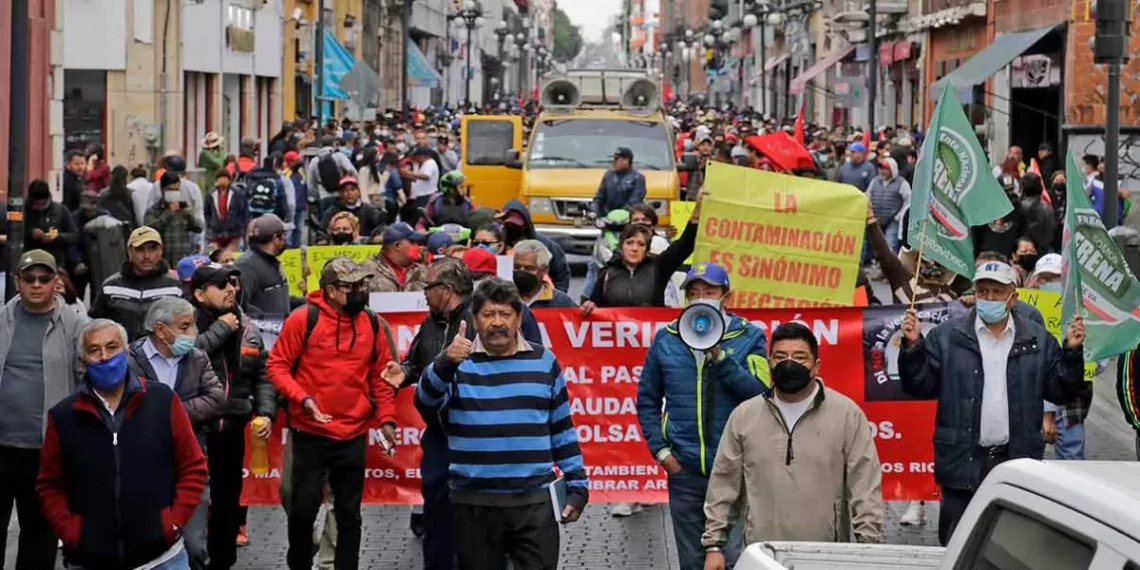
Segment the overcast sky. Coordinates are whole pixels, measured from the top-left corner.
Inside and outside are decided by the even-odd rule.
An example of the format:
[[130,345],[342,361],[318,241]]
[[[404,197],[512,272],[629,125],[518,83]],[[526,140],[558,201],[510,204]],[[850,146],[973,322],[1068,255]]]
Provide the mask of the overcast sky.
[[588,42],[595,42],[601,39],[602,31],[608,24],[611,17],[620,11],[621,5],[621,0],[563,0],[558,3],[559,8],[565,12],[574,24],[579,26],[584,39]]

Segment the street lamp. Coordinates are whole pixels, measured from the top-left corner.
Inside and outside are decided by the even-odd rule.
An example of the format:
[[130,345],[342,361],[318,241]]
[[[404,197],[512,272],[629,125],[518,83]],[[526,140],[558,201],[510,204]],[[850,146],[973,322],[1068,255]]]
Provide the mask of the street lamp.
[[513,37],[509,23],[505,18],[499,22],[494,32],[497,37],[497,51],[500,64],[500,69],[501,81],[503,85],[501,89],[506,89],[506,43],[507,39]]
[[743,8],[746,13],[742,21],[743,29],[750,30],[758,24],[760,28],[760,41],[759,50],[760,54],[761,104],[761,115],[766,117],[768,100],[767,91],[767,76],[766,23],[777,27],[782,21],[782,15],[774,11],[765,0],[745,0]]
[[527,71],[529,67],[529,60],[525,59],[528,47],[529,31],[529,18],[522,18],[522,28],[515,34],[514,39],[518,56],[520,62],[519,69],[519,94],[525,93],[526,89],[526,83]]
[[471,57],[472,35],[473,31],[482,27],[484,22],[483,17],[483,12],[481,4],[476,0],[469,6],[462,9],[448,18],[452,20],[461,20],[463,26],[467,29],[466,40],[465,67],[465,103],[470,104],[470,91],[473,69]]

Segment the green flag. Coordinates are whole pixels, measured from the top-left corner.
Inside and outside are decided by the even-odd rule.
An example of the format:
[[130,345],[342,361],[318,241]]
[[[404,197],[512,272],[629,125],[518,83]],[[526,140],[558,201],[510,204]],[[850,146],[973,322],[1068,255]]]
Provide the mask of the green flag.
[[1066,326],[1078,312],[1084,317],[1086,336],[1084,343],[1085,361],[1095,361],[1134,349],[1140,334],[1140,284],[1130,271],[1124,258],[1113,239],[1108,233],[1099,214],[1093,206],[1081,182],[1086,176],[1078,168],[1072,156],[1068,154],[1066,161],[1067,197],[1062,246],[1062,272],[1064,280],[1064,291],[1062,301],[1062,321]]
[[948,88],[943,90],[933,115],[915,170],[908,229],[908,236],[920,236],[922,242],[910,237],[911,244],[921,244],[922,256],[935,261],[956,274],[972,279],[975,269],[971,227],[988,223],[1012,211],[1012,205],[990,170],[988,161],[953,89]]

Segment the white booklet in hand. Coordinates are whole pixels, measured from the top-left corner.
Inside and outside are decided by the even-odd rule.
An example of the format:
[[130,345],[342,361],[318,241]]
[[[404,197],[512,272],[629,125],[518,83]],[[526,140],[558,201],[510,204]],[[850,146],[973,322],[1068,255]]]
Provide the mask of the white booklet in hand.
[[548,488],[550,493],[551,501],[555,520],[561,523],[563,520],[562,512],[567,504],[567,484],[563,477],[560,476],[550,484]]

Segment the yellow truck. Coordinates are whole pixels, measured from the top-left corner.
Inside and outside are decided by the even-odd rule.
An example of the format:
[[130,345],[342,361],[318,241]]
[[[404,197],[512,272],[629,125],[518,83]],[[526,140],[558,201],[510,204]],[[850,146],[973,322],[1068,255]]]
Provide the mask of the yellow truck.
[[522,118],[515,116],[466,116],[462,125],[462,167],[471,187],[472,197],[479,205],[497,208],[516,197],[528,205],[537,230],[560,243],[569,252],[589,254],[600,231],[584,218],[606,171],[612,167],[612,155],[619,146],[633,150],[635,168],[646,177],[646,202],[658,212],[661,225],[668,225],[670,202],[679,199],[679,182],[672,129],[661,106],[660,82],[651,75],[639,70],[577,70],[546,81],[541,93],[542,110],[535,120],[527,146],[522,147]]

